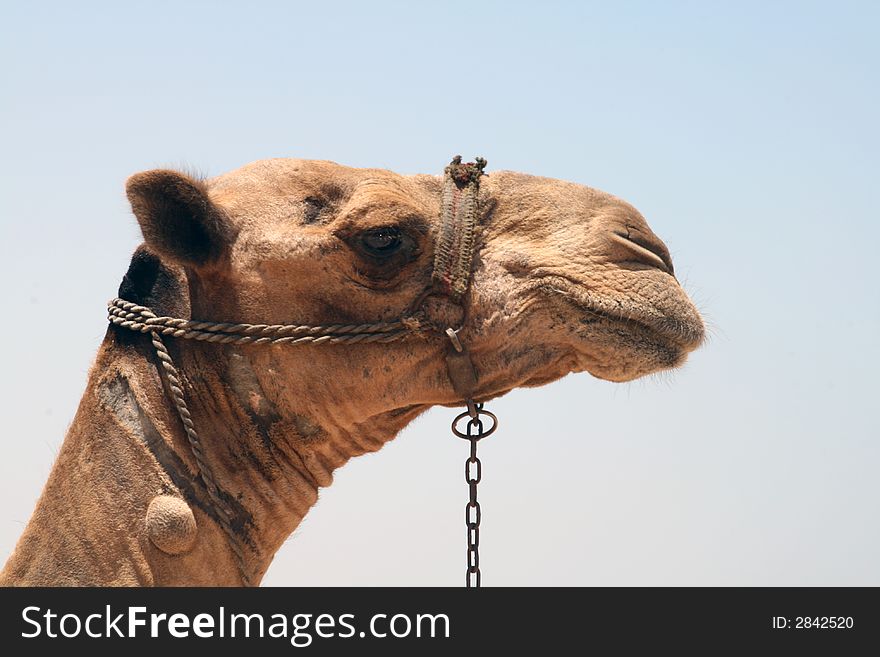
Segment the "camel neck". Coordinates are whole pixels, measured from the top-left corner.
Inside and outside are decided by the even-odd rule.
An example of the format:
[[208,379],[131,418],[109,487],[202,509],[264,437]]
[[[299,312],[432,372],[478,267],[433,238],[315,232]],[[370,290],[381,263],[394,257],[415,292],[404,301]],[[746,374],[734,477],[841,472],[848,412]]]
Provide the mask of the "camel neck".
[[[247,573],[252,583],[259,583],[275,554],[317,501],[319,488],[332,485],[334,471],[355,456],[378,450],[427,406],[407,406],[361,420],[347,409],[343,400],[318,402],[313,392],[317,383],[305,365],[300,376],[287,378],[281,387],[274,379],[270,366],[262,366],[255,360],[266,355],[264,345],[238,347],[197,342],[177,343],[176,354],[190,411],[199,435],[202,452],[222,495],[232,504],[234,536],[245,556]],[[196,464],[180,423],[173,423],[171,442],[193,473]],[[217,509],[202,496],[202,509],[216,522]],[[199,477],[192,487],[194,496],[205,489]],[[163,413],[170,413],[171,403],[166,396]],[[303,350],[305,364],[309,355]]]
[[[147,337],[110,330],[90,373],[87,388],[32,517],[0,577],[2,583],[34,585],[239,585],[242,579],[227,537],[217,524],[217,509],[212,505],[175,412],[169,403]],[[239,536],[253,584],[260,581],[275,551],[317,498],[317,488],[306,472],[282,462],[277,449],[269,456],[254,444],[260,437],[248,416],[229,396],[203,394],[217,376],[211,367],[200,371],[198,378],[186,375],[191,358],[184,357],[183,373],[193,414],[203,440],[206,459],[234,511],[232,524]],[[183,499],[193,512],[197,528],[196,543],[184,554],[167,554],[152,542],[144,521],[151,501],[159,494]]]
[[[37,585],[238,585],[243,583],[230,540],[221,527],[178,416],[170,402],[148,337],[111,328],[89,376],[88,386],[32,518],[0,578],[1,583]],[[378,449],[424,408],[412,406],[344,425],[345,410],[320,412],[306,402],[298,409],[267,394],[265,372],[258,375],[247,351],[193,343],[179,344],[167,342],[180,372],[187,401],[213,477],[232,510],[231,523],[252,584],[260,582],[276,552],[317,500],[318,488],[332,484],[332,472],[354,456]],[[145,519],[150,504],[158,495],[182,499],[192,511],[197,529],[194,544],[183,553],[171,554],[158,548],[150,536]],[[306,379],[283,386],[291,398],[308,399],[307,388],[314,383]]]

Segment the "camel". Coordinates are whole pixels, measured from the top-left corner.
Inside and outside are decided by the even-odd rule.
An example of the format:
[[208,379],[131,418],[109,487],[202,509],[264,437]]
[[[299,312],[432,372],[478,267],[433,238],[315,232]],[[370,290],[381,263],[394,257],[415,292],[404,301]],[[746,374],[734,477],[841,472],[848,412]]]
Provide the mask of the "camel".
[[[259,583],[278,550],[333,479],[333,472],[353,457],[378,450],[430,406],[462,406],[446,360],[448,342],[419,331],[398,341],[330,344],[226,344],[166,338],[204,455],[229,512],[227,532],[198,472],[200,468],[169,395],[150,336],[111,323],[88,376],[87,387],[34,512],[0,576],[2,585],[235,586]],[[120,286],[119,297],[163,316],[221,322],[275,324],[354,324],[397,321],[430,286],[444,179],[433,175],[400,175],[386,170],[353,168],[326,161],[275,159],[254,162],[229,173],[204,180],[171,169],[140,172],[127,179],[126,193],[143,236]],[[456,327],[477,374],[472,398],[485,402],[519,387],[543,385],[580,371],[618,383],[680,366],[705,336],[701,317],[675,277],[669,251],[633,206],[610,194],[579,184],[507,171],[491,171],[480,179],[476,240],[468,288],[459,305],[441,297],[427,298],[421,316],[434,327]]]

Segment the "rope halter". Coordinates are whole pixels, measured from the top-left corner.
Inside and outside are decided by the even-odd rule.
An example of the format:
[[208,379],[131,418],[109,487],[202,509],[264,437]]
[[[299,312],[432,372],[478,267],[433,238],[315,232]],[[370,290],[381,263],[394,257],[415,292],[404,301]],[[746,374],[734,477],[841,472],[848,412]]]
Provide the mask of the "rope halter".
[[481,157],[472,163],[462,163],[462,157],[457,155],[445,169],[441,201],[440,224],[435,245],[435,256],[431,287],[418,297],[412,313],[396,321],[357,324],[301,325],[276,325],[214,322],[158,316],[149,308],[117,297],[108,303],[108,320],[115,326],[137,332],[150,334],[172,402],[181,421],[198,468],[198,473],[218,514],[218,522],[226,535],[236,560],[243,584],[249,587],[253,581],[232,524],[234,512],[228,500],[232,498],[219,487],[202,450],[201,443],[186,402],[179,373],[163,340],[167,337],[223,344],[329,344],[390,343],[418,334],[433,333],[448,336],[449,342],[446,357],[448,373],[453,387],[471,410],[475,408],[473,395],[478,378],[466,348],[461,342],[457,330],[450,328],[439,332],[420,318],[421,305],[428,296],[443,296],[461,306],[470,284],[479,215],[479,185],[487,161]]

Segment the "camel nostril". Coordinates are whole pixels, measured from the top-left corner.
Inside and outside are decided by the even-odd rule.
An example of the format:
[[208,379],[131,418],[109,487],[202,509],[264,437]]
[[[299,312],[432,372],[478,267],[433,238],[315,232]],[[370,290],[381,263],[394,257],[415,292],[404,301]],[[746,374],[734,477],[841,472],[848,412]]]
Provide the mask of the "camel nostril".
[[662,270],[674,276],[674,267],[668,249],[658,240],[649,240],[640,236],[614,231],[612,237],[636,256],[639,261]]

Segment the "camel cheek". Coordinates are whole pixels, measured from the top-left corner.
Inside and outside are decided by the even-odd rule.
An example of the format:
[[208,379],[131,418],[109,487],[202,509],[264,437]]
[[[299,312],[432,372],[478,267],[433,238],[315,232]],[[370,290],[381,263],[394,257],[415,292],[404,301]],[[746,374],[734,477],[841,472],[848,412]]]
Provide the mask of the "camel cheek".
[[197,534],[197,528],[195,519],[191,509],[182,499],[173,496],[161,495],[152,499],[146,513],[146,525],[147,533],[152,543],[161,551],[171,555],[183,554],[191,550],[195,543]]

